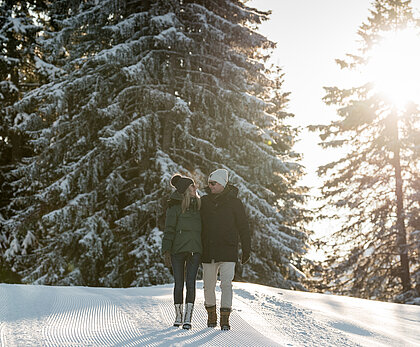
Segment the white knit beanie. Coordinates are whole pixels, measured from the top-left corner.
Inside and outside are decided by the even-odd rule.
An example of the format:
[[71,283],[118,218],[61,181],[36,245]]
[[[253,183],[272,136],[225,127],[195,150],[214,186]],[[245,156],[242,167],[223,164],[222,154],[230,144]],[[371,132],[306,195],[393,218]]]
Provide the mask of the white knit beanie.
[[209,175],[208,181],[215,181],[222,185],[224,187],[225,187],[228,181],[228,171],[225,169],[218,169],[214,171]]

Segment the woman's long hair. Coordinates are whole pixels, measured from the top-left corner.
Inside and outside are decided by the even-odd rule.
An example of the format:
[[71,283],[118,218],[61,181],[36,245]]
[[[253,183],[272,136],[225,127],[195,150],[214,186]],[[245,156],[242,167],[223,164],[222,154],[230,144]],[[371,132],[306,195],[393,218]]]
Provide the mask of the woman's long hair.
[[[183,198],[181,206],[182,210],[182,213],[185,213],[186,210],[189,209],[192,197],[190,193],[192,189],[190,185],[185,191],[183,195]],[[200,210],[201,205],[201,201],[200,197],[196,191],[195,199],[196,197],[197,205],[197,209]]]

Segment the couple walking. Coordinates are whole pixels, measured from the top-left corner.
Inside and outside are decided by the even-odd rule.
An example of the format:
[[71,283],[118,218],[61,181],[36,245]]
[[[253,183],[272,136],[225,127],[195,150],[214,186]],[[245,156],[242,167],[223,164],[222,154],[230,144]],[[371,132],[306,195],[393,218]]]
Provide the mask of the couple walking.
[[[250,234],[248,224],[243,205],[237,197],[238,188],[228,183],[228,172],[224,169],[218,169],[210,174],[208,178],[208,186],[205,190],[207,194],[200,198],[194,182],[191,178],[176,175],[171,178],[171,185],[177,190],[172,193],[167,211],[162,247],[165,263],[168,267],[172,266],[175,284],[174,289],[174,300],[176,316],[174,326],[181,326],[185,329],[190,329],[196,290],[196,275],[201,262],[203,267],[204,297],[204,304],[208,314],[207,327],[216,327],[217,323],[216,296],[215,292],[218,272],[220,275],[221,286],[220,315],[220,325],[222,330],[230,330],[229,318],[232,307],[232,283],[235,272],[235,266],[238,256],[238,245],[240,237],[242,249],[242,264],[246,263],[250,256]],[[185,315],[183,308],[184,275],[186,284]]]

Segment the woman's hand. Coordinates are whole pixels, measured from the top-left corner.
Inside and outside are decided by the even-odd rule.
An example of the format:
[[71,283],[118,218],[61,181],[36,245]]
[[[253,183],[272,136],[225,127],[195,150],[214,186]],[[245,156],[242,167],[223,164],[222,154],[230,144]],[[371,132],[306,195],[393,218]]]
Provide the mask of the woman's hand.
[[172,266],[171,259],[171,255],[169,251],[166,251],[164,254],[164,263],[166,267],[171,268]]

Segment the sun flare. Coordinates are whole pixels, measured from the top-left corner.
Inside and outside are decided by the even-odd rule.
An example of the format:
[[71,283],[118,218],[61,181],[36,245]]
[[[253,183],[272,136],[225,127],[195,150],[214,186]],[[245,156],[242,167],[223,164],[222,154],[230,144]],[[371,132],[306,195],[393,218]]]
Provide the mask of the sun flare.
[[374,84],[376,91],[382,93],[393,103],[398,107],[402,107],[409,101],[420,103],[420,35],[413,29],[407,29],[400,31],[395,31],[386,33],[381,41],[378,45],[374,46],[369,55],[369,61],[366,67],[368,76]]

